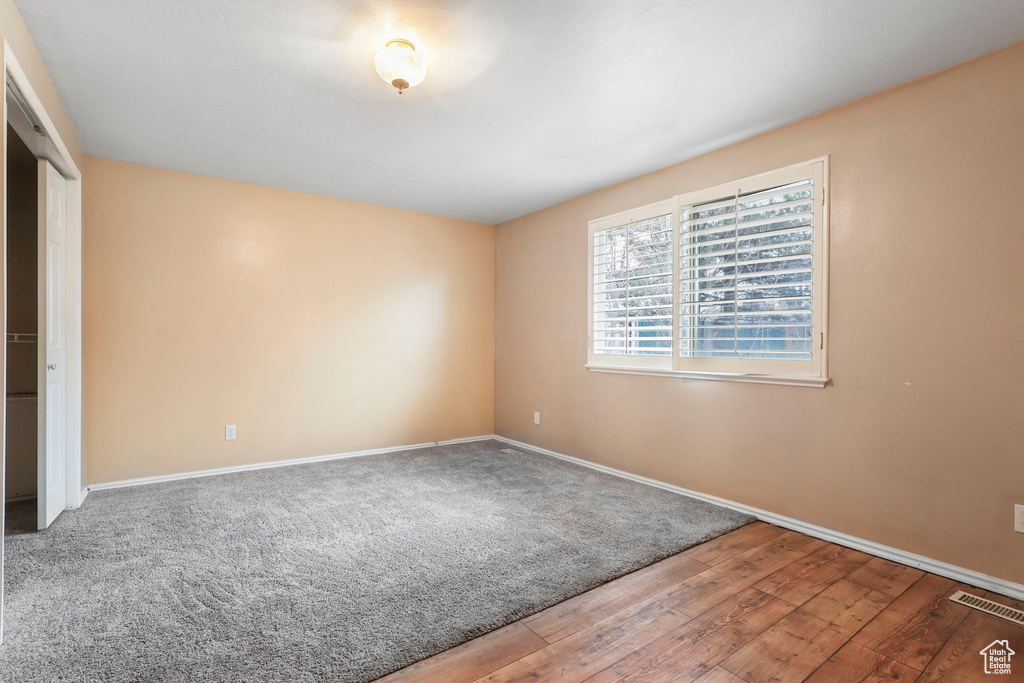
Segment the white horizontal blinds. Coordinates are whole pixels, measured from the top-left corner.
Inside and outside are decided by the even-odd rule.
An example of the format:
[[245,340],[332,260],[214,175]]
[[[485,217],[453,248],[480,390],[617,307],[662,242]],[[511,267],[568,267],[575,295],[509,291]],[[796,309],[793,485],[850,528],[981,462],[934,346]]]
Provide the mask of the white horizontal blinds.
[[733,196],[688,207],[681,211],[680,238],[680,356],[695,358],[747,358],[803,361],[812,359],[814,219],[813,182],[807,179],[749,193],[738,190]]
[[673,269],[672,252],[674,240],[672,213],[596,231],[593,235],[592,348],[594,354],[633,356],[671,357],[673,322]]

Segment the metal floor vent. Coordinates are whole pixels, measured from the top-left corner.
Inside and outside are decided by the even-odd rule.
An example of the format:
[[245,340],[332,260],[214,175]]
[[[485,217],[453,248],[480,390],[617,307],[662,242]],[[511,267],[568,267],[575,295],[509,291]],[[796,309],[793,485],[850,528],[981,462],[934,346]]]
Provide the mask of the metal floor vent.
[[949,599],[954,602],[973,608],[1004,619],[1020,625],[1024,625],[1024,611],[1017,609],[983,598],[978,597],[963,591],[956,591]]

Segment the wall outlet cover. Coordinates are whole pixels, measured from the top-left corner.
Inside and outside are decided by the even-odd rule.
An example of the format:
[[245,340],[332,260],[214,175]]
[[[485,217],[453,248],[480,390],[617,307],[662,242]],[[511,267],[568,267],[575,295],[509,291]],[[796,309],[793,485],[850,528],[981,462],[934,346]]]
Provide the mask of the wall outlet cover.
[[539,426],[540,422],[540,412],[534,412],[534,424]]
[[1020,533],[1024,533],[1024,505],[1017,504],[1014,507],[1015,514],[1014,519],[1014,530]]
[[236,440],[236,425],[227,425],[225,428],[225,440]]

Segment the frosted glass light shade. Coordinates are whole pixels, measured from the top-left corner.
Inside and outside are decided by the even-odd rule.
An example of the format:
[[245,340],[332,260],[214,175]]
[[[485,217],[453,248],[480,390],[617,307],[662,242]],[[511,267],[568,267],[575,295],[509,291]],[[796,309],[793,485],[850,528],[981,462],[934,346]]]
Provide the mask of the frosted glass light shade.
[[416,52],[413,44],[404,40],[392,40],[387,43],[385,47],[375,55],[375,69],[382,79],[398,88],[400,93],[406,88],[412,87],[422,82],[426,76],[427,65],[422,55]]

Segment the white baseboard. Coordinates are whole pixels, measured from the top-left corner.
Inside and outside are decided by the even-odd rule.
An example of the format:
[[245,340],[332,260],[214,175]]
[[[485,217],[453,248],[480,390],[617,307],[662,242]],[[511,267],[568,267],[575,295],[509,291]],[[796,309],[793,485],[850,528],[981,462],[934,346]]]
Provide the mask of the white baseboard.
[[170,481],[203,477],[246,471],[295,465],[387,453],[407,451],[438,446],[495,439],[493,435],[478,436],[409,445],[373,449],[284,460],[170,474],[92,484],[88,486],[82,496],[83,501],[88,490],[101,490],[128,487]]
[[435,444],[439,446],[454,444],[476,442],[488,440],[494,440],[497,438],[493,435],[484,435],[480,436],[468,437],[439,441]]
[[1019,600],[1024,600],[1024,585],[1019,584],[857,537],[806,522],[707,494],[678,487],[673,485],[511,439],[495,435],[494,439],[515,446],[558,458],[610,474],[709,502],[734,510],[749,514],[763,521],[801,533],[910,566]]

